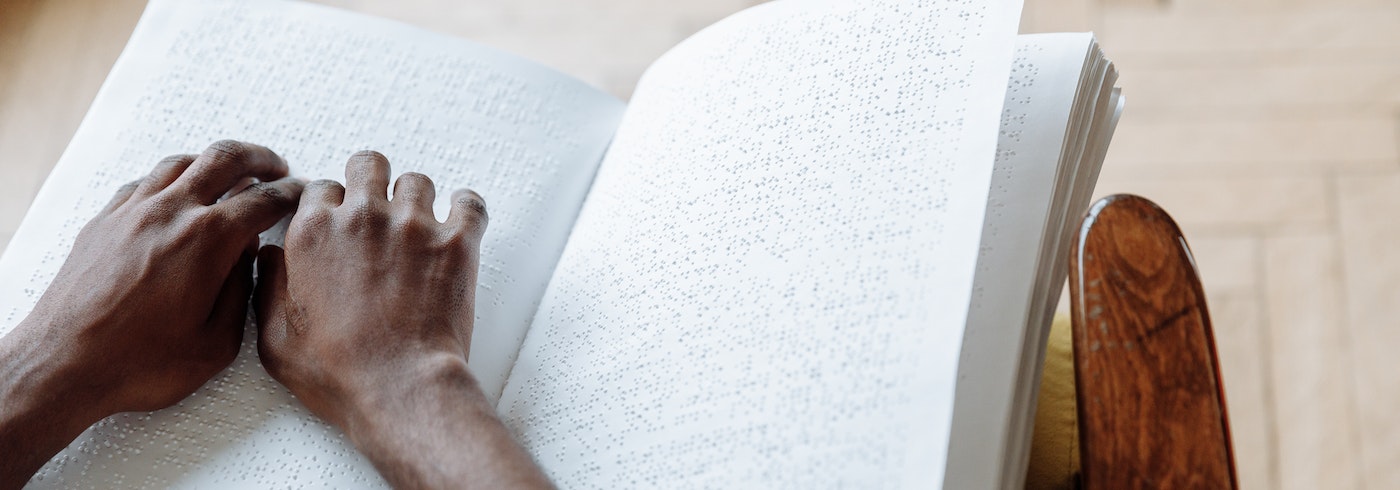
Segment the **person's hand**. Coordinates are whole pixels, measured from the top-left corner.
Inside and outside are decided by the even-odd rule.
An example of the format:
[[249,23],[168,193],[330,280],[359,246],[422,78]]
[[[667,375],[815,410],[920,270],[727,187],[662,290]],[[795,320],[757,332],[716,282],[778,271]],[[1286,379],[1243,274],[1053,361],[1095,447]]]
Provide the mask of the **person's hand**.
[[346,187],[328,179],[309,183],[286,235],[286,250],[265,246],[259,254],[259,282],[254,302],[259,326],[259,355],[265,367],[316,415],[341,428],[395,487],[468,487],[495,488],[548,487],[548,481],[507,433],[466,367],[471,338],[480,241],[488,222],[483,198],[468,189],[454,192],[447,223],[438,222],[433,214],[434,186],[427,176],[406,172],[395,183],[392,202],[386,196],[391,167],[383,155],[364,151],[351,157],[346,168]]
[[309,183],[287,231],[284,250],[272,246],[264,247],[259,256],[260,280],[255,306],[260,328],[259,353],[265,367],[314,413],[339,427],[347,423],[345,410],[357,408],[405,378],[455,364],[465,365],[471,339],[479,243],[488,222],[483,199],[470,190],[456,191],[447,223],[437,222],[432,209],[436,191],[429,177],[409,172],[396,179],[393,201],[386,199],[390,168],[384,156],[374,152],[360,152],[351,157],[346,168],[346,187],[326,179]]
[[[157,410],[185,398],[233,361],[238,351],[253,285],[252,268],[259,235],[295,208],[303,183],[287,176],[287,164],[268,148],[232,141],[214,143],[200,155],[175,155],[160,162],[146,177],[121,188],[106,207],[81,230],[65,263],[28,317],[0,342],[0,453],[7,454],[0,483],[12,481],[37,456],[40,464],[93,422],[117,412]],[[52,452],[34,451],[40,426],[68,436]],[[25,458],[10,458],[23,451]]]
[[[232,361],[238,352],[253,284],[252,267],[259,234],[294,209],[303,184],[287,176],[287,164],[268,148],[234,141],[216,142],[199,155],[177,155],[162,160],[148,175],[119,189],[108,205],[79,232],[69,256],[21,328],[14,333],[24,346],[61,358],[83,386],[86,397],[104,412],[147,411],[168,407],[187,396]],[[261,180],[220,202],[221,198],[251,178]]]

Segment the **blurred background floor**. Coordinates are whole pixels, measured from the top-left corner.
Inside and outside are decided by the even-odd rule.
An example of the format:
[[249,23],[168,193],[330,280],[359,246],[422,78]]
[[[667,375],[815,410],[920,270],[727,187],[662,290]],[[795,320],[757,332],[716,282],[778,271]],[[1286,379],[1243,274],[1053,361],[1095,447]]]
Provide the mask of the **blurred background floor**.
[[[1119,64],[1128,104],[1098,187],[1100,194],[1131,191],[1159,202],[1182,223],[1198,260],[1215,321],[1242,482],[1246,488],[1400,488],[1400,354],[1400,251],[1400,0],[1027,0],[1022,32],[1096,31],[1109,56]],[[0,246],[7,243],[44,178],[63,150],[141,12],[143,0],[0,0],[0,211]],[[555,67],[625,98],[643,69],[668,48],[700,28],[760,0],[515,0],[510,2],[433,0],[322,0],[328,4],[395,19],[498,46]]]

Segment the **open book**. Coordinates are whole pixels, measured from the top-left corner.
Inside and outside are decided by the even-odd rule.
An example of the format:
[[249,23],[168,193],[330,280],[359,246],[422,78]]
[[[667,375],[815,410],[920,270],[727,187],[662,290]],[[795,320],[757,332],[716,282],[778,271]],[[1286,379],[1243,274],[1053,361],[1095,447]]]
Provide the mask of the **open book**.
[[[431,175],[441,197],[468,186],[486,197],[492,218],[484,242],[470,365],[511,430],[557,483],[567,488],[1019,487],[1023,472],[1044,336],[1066,272],[1067,243],[1092,189],[1121,106],[1113,70],[1089,34],[1016,36],[1019,2],[955,0],[777,1],[738,13],[681,43],[651,66],[628,104],[536,64],[475,44],[324,7],[276,1],[153,0],[76,134],[0,261],[0,334],[22,320],[62,263],[76,233],[121,184],[143,175],[163,155],[197,151],[216,139],[233,138],[268,145],[286,158],[297,176],[340,178],[349,154],[370,147],[388,155],[396,170]],[[35,475],[34,487],[373,487],[385,484],[345,438],[310,414],[258,364],[252,322],[235,364],[175,408],[113,416],[88,431]],[[281,228],[264,235],[278,243]]]

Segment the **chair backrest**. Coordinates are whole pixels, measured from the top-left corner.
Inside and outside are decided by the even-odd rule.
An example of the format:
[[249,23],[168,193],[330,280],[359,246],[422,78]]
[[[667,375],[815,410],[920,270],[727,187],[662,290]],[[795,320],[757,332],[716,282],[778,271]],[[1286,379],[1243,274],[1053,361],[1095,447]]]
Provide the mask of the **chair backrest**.
[[1130,195],[1114,195],[1095,202],[1083,222],[1072,253],[1070,280],[1082,480],[1085,489],[1174,488],[1238,488],[1222,383],[1205,297],[1189,247],[1176,224],[1165,211],[1146,199]]

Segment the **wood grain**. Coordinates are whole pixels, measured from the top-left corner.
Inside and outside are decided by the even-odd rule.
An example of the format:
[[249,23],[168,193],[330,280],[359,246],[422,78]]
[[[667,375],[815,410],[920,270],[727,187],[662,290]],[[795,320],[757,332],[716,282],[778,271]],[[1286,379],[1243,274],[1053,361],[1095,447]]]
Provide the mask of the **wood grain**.
[[1176,223],[1154,203],[1134,195],[1113,195],[1096,202],[1085,219],[1071,259],[1071,296],[1082,465],[1084,486],[1089,489],[1172,488],[1237,488],[1227,415],[1213,335],[1205,299],[1190,251]]

